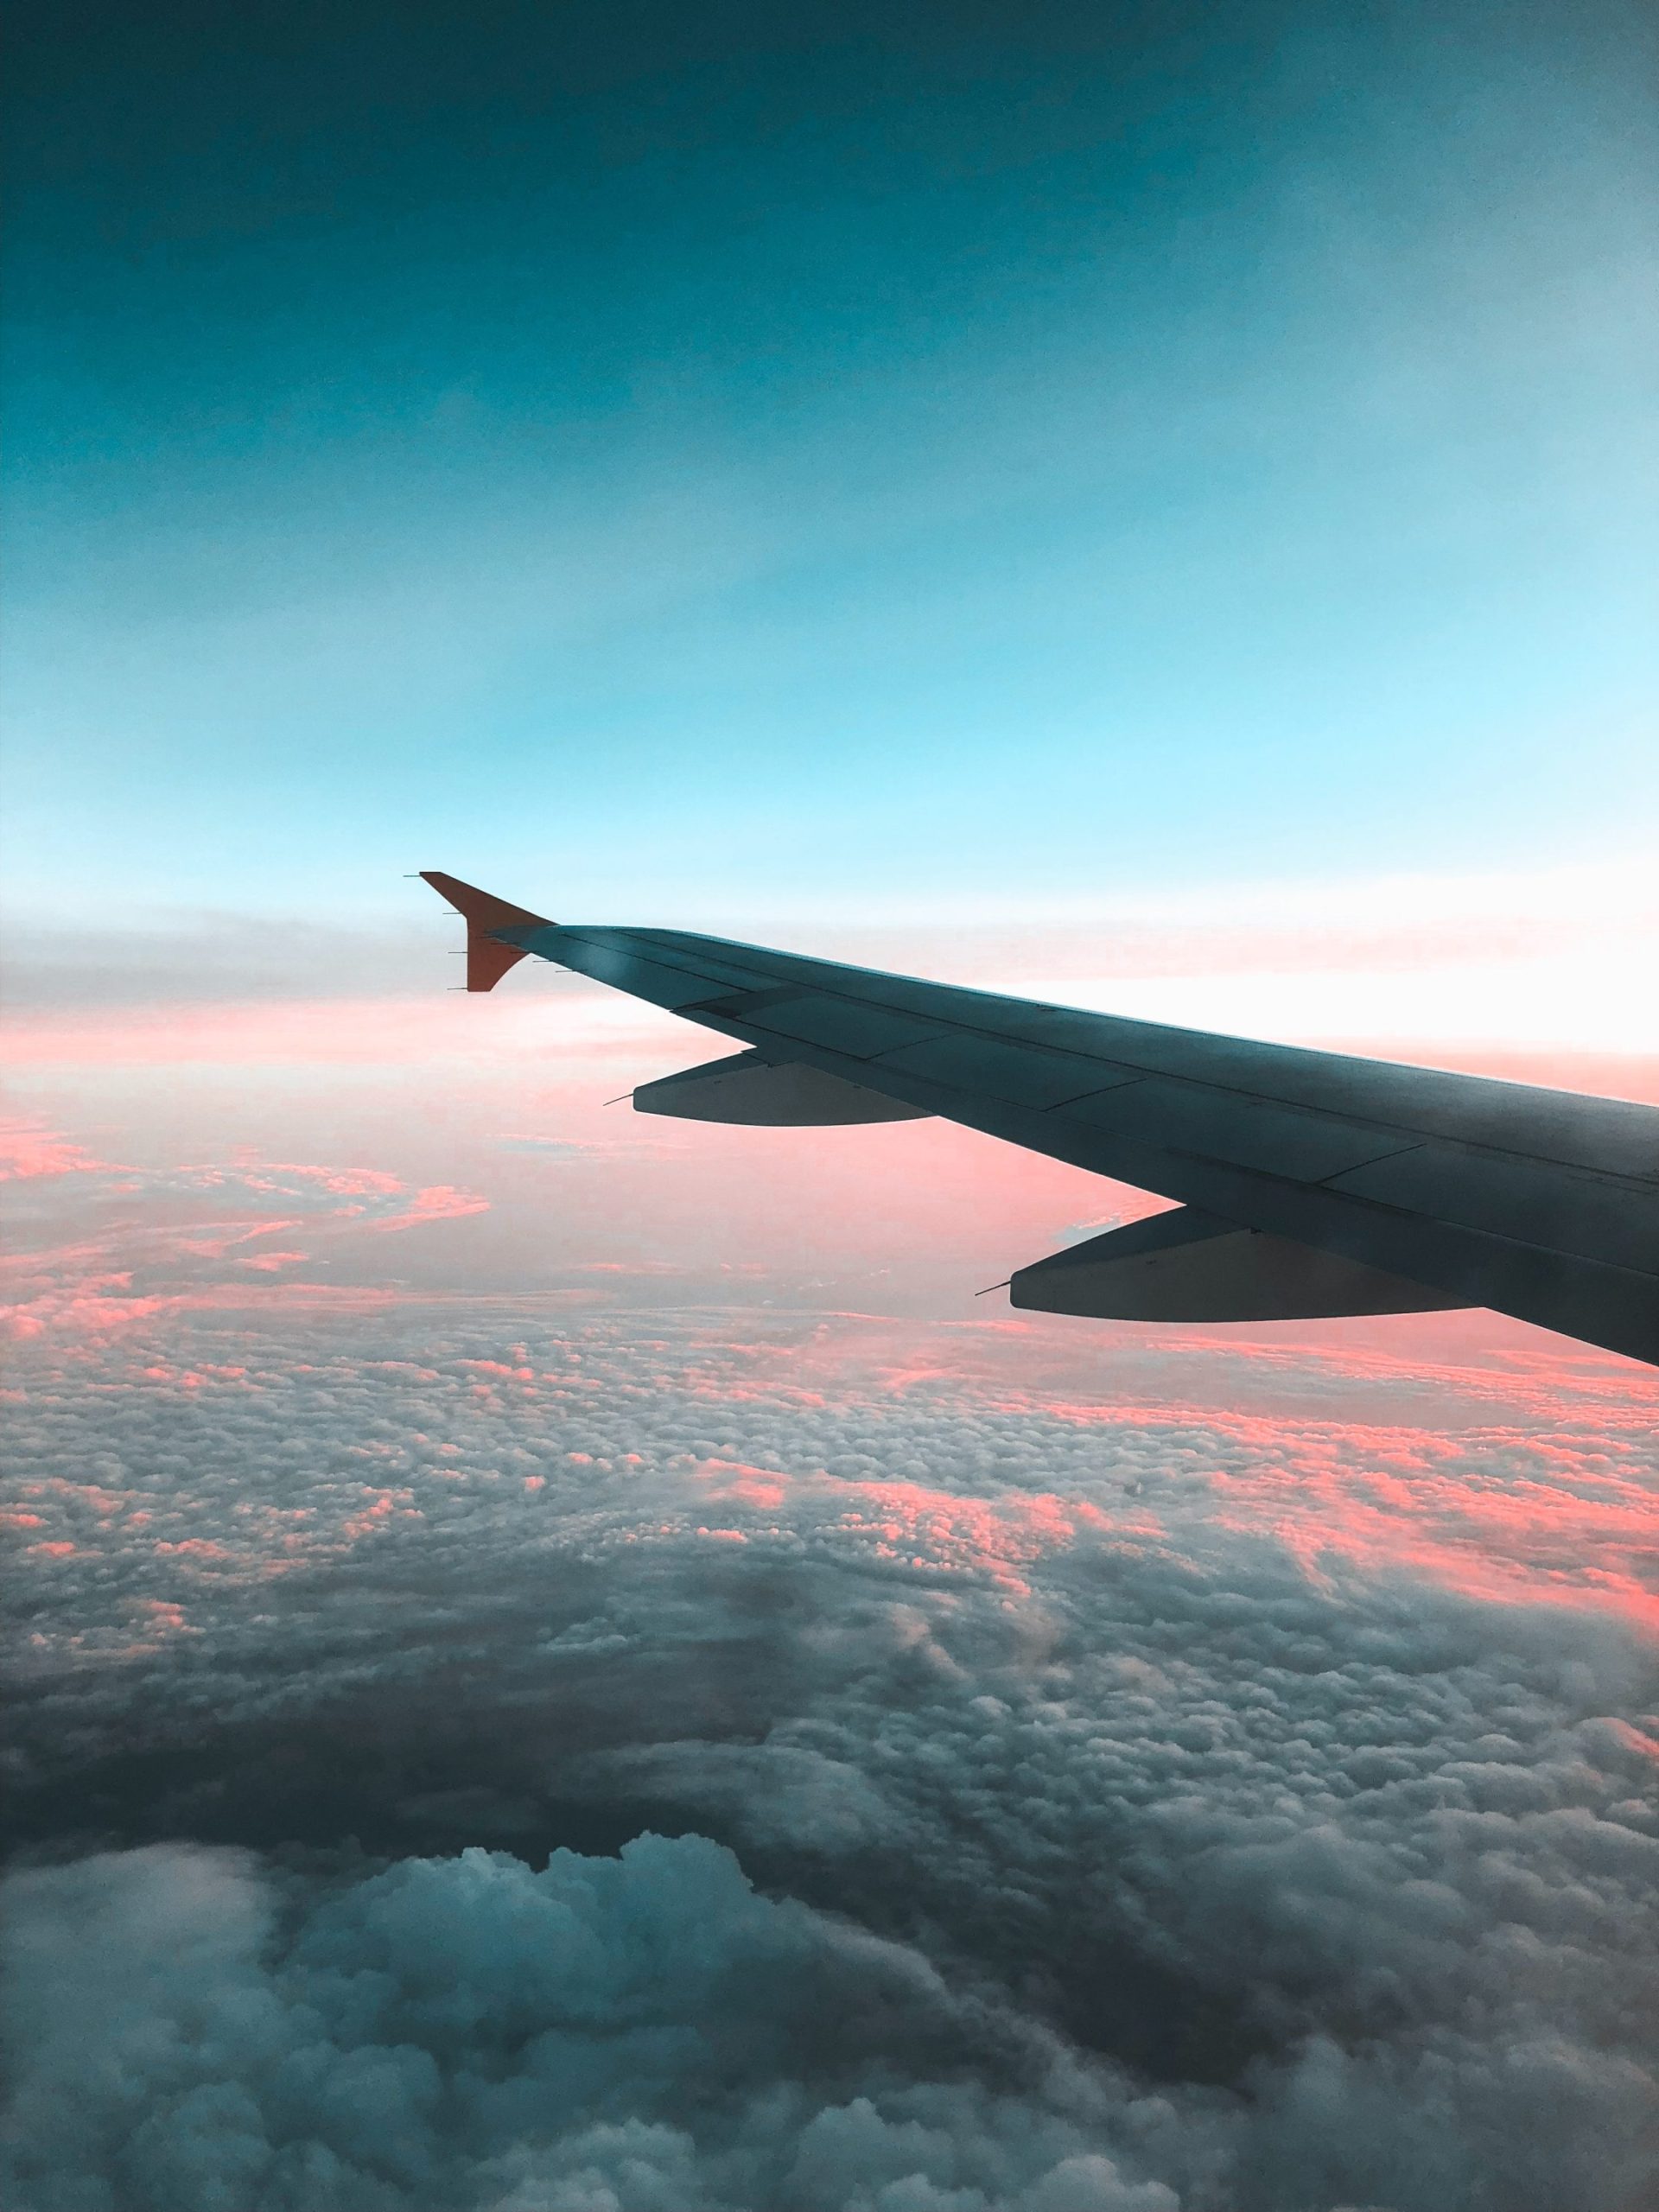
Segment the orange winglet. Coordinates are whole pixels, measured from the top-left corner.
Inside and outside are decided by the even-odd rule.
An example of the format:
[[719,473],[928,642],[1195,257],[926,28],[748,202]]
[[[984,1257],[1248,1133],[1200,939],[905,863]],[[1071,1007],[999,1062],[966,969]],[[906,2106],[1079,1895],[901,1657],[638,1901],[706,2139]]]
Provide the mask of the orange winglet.
[[467,921],[467,989],[470,992],[487,992],[525,953],[523,948],[500,942],[491,933],[499,930],[549,926],[547,918],[513,905],[440,871],[422,870],[420,875],[461,912]]

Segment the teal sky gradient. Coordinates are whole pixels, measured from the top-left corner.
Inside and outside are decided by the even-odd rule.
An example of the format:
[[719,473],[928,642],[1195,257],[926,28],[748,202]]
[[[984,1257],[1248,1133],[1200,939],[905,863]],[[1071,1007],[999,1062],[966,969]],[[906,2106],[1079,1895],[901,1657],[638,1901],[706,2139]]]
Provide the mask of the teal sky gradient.
[[1349,21],[1298,8],[920,11],[911,17],[732,7],[685,23],[664,9],[360,13],[344,34],[321,11],[153,21],[54,10],[17,71],[9,403],[6,829],[11,902],[32,912],[391,910],[404,868],[438,864],[567,911],[695,922],[738,882],[757,902],[1061,893],[1629,857],[1659,830],[1654,419],[1659,184],[1649,29],[1633,11],[1393,8]]

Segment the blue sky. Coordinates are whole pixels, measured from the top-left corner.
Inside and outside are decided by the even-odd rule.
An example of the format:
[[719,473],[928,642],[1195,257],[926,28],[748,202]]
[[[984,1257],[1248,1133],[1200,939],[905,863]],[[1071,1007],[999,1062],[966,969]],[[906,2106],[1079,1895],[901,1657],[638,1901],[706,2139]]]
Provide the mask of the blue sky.
[[225,43],[205,19],[55,16],[26,51],[8,359],[11,605],[6,779],[11,899],[32,914],[393,910],[404,868],[443,864],[566,910],[696,919],[740,887],[756,906],[1020,898],[1630,859],[1656,830],[1651,238],[1659,194],[1633,15],[1394,9],[1345,27],[1299,9],[919,12],[896,30],[872,13],[731,8],[681,25],[665,10],[489,12],[465,44],[439,15],[253,16]]

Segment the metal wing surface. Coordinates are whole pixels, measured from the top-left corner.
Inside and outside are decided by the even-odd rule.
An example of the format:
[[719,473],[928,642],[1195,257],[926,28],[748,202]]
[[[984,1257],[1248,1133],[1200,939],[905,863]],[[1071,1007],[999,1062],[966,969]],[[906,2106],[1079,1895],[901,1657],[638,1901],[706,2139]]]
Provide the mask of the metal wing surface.
[[778,1088],[777,1069],[790,1068],[788,1110],[673,1105],[673,1079],[638,1094],[645,1109],[741,1121],[887,1119],[933,1114],[1179,1202],[1186,1212],[1114,1232],[1015,1274],[1014,1302],[1051,1311],[1211,1320],[1482,1305],[1637,1358],[1659,1364],[1659,1109],[1642,1104],[1262,1043],[1055,1007],[677,931],[556,925],[433,871],[426,874],[469,921],[468,988],[486,990],[519,957],[536,955],[658,1006],[751,1049],[708,1071],[705,1099],[736,1091],[743,1067]]

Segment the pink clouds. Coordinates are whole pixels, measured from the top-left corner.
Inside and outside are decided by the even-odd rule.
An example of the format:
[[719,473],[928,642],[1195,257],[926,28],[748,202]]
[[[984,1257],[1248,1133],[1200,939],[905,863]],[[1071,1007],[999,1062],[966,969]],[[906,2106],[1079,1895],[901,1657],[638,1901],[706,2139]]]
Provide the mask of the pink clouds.
[[134,1610],[143,1630],[152,1638],[199,1634],[202,1631],[193,1627],[182,1605],[173,1600],[143,1599],[137,1602]]
[[37,1123],[19,1120],[0,1120],[0,1182],[25,1180],[87,1173],[100,1169],[105,1165],[80,1146]]
[[[709,1459],[696,1470],[710,1498],[745,1508],[758,1521],[772,1526],[749,1533],[777,1535],[783,1522],[797,1531],[809,1525],[821,1536],[873,1561],[923,1570],[986,1575],[1023,1594],[1029,1587],[1019,1570],[1044,1553],[1065,1548],[1084,1530],[1094,1533],[1126,1525],[1090,1503],[1040,1493],[985,1501],[913,1480],[852,1480],[822,1471],[789,1476],[748,1465]],[[1144,1532],[1155,1527],[1142,1516],[1129,1516],[1129,1526]]]
[[480,1195],[446,1185],[425,1186],[408,1195],[404,1211],[366,1224],[379,1231],[401,1231],[435,1222],[461,1218],[488,1211],[490,1201]]
[[172,1298],[135,1294],[130,1273],[87,1275],[72,1287],[39,1288],[33,1294],[0,1303],[0,1335],[22,1339],[52,1332],[72,1338],[97,1338],[115,1329],[129,1328],[162,1313],[177,1302]]
[[1248,1474],[1218,1469],[1213,1478],[1217,1527],[1252,1535],[1269,1531],[1317,1577],[1352,1567],[1427,1576],[1477,1599],[1606,1607],[1659,1632],[1659,1544],[1656,1539],[1651,1456],[1624,1449],[1622,1467],[1610,1467],[1606,1439],[1540,1452],[1532,1439],[1502,1431],[1442,1444],[1353,1426],[1262,1433],[1259,1421],[1233,1432],[1257,1448]]
[[395,1516],[418,1521],[424,1517],[412,1503],[412,1494],[406,1490],[394,1492],[384,1489],[372,1495],[367,1503],[340,1523],[340,1536],[348,1543],[355,1543],[382,1530]]
[[734,1498],[755,1512],[776,1512],[784,1506],[791,1489],[791,1479],[782,1474],[736,1463],[712,1460],[702,1463],[696,1471],[709,1482],[713,1496]]
[[[67,1241],[15,1231],[0,1275],[10,1294],[0,1306],[0,1332],[21,1338],[47,1332],[91,1338],[173,1311],[199,1309],[262,1294],[251,1278],[271,1278],[307,1265],[327,1268],[359,1234],[420,1230],[486,1212],[489,1199],[450,1183],[413,1184],[384,1169],[260,1160],[245,1148],[232,1162],[111,1169],[90,1159],[66,1140],[35,1131],[23,1159],[60,1160],[73,1155],[73,1167],[49,1170],[73,1179],[73,1192],[42,1224],[90,1228],[92,1233]],[[304,1287],[317,1295],[372,1297],[373,1287]],[[290,1240],[272,1249],[264,1242],[278,1236]],[[303,1287],[289,1283],[282,1293],[290,1296]]]
[[[334,1166],[290,1161],[261,1162],[250,1154],[226,1166],[187,1166],[141,1176],[136,1170],[127,1189],[137,1194],[149,1189],[265,1199],[332,1199],[340,1202],[320,1210],[324,1221],[357,1224],[376,1230],[398,1230],[488,1211],[488,1199],[447,1183],[410,1189],[401,1177],[385,1170]],[[210,1257],[220,1257],[235,1244],[309,1225],[305,1214],[230,1226],[213,1238],[183,1242],[181,1248]]]
[[[1652,1507],[1659,1379],[1612,1358],[1568,1359],[1566,1377],[1550,1357],[1510,1362],[1497,1372],[1426,1365],[1377,1354],[1357,1363],[1306,1344],[1277,1351],[1272,1371],[1334,1382],[1381,1379],[1414,1399],[1405,1421],[1225,1411],[1211,1399],[1075,1402],[1032,1388],[1014,1393],[996,1386],[1033,1347],[997,1344],[996,1380],[965,1375],[962,1332],[907,1332],[909,1351],[867,1372],[863,1344],[875,1325],[852,1319],[840,1336],[819,1330],[793,1358],[770,1346],[756,1352],[772,1371],[765,1382],[738,1382],[734,1399],[820,1408],[871,1386],[937,1403],[942,1381],[957,1406],[976,1403],[1042,1424],[1058,1421],[1159,1455],[1162,1439],[1179,1455],[1201,1439],[1192,1484],[1216,1528],[1281,1542],[1316,1580],[1347,1569],[1424,1576],[1477,1599],[1605,1608],[1650,1630],[1659,1629],[1659,1541]],[[1039,1495],[990,1519],[950,1495],[892,1482],[842,1498],[842,1522],[899,1551],[915,1541],[930,1553],[1007,1567],[1105,1525],[1099,1511]],[[761,1512],[798,1510],[810,1488],[761,1468],[706,1466],[716,1491]],[[1254,1346],[1183,1345],[1179,1368],[1188,1377],[1223,1351],[1233,1372],[1257,1357]],[[1115,1504],[1109,1517],[1118,1535],[1153,1533],[1161,1523]],[[1447,1434],[1432,1424],[1461,1389],[1467,1396]],[[1554,1408],[1558,1430],[1541,1435],[1535,1423]]]
[[[1506,1421],[1478,1391],[1465,1421],[1442,1433],[1423,1421],[1230,1409],[1173,1395],[1079,1403],[959,1373],[941,1390],[942,1363],[915,1346],[893,1377],[862,1371],[868,1323],[793,1327],[744,1352],[683,1336],[650,1357],[649,1387],[734,1446],[789,1423],[798,1443],[788,1461],[709,1447],[677,1471],[602,1413],[616,1359],[609,1331],[548,1370],[521,1346],[432,1361],[343,1360],[336,1351],[303,1372],[344,1431],[325,1442],[330,1465],[359,1462],[366,1479],[334,1482],[327,1507],[303,1492],[302,1518],[240,1516],[233,1530],[157,1523],[153,1501],[87,1499],[113,1535],[129,1507],[142,1513],[153,1554],[257,1578],[273,1557],[319,1559],[455,1510],[469,1515],[498,1471],[512,1476],[524,1510],[568,1510],[571,1483],[584,1497],[584,1541],[671,1546],[690,1530],[795,1557],[804,1548],[880,1571],[988,1580],[1016,1595],[1030,1592],[1037,1563],[1125,1545],[1270,1544],[1317,1588],[1378,1576],[1435,1585],[1479,1603],[1574,1607],[1659,1630],[1654,1591],[1653,1429],[1640,1404],[1590,1403],[1542,1436],[1518,1407]],[[147,1395],[192,1399],[218,1424],[238,1402],[271,1401],[257,1430],[279,1433],[284,1422],[268,1354],[251,1360],[239,1335],[219,1350],[204,1334],[214,1308],[202,1301],[149,1318],[142,1351],[97,1353],[98,1385],[125,1423],[144,1423]],[[60,1487],[18,1499],[44,1542],[89,1541],[55,1519],[80,1493]],[[979,1471],[940,1481],[931,1471],[936,1424],[956,1462],[982,1431],[1004,1440]],[[388,1433],[378,1408],[389,1389],[399,1419]],[[835,1441],[849,1420],[865,1434],[854,1450]],[[1319,1355],[1302,1350],[1303,1379],[1319,1374]],[[1062,1484],[1046,1471],[1063,1460],[1077,1471]],[[188,1322],[191,1348],[162,1350]],[[816,1436],[820,1457],[802,1459],[800,1443]]]

